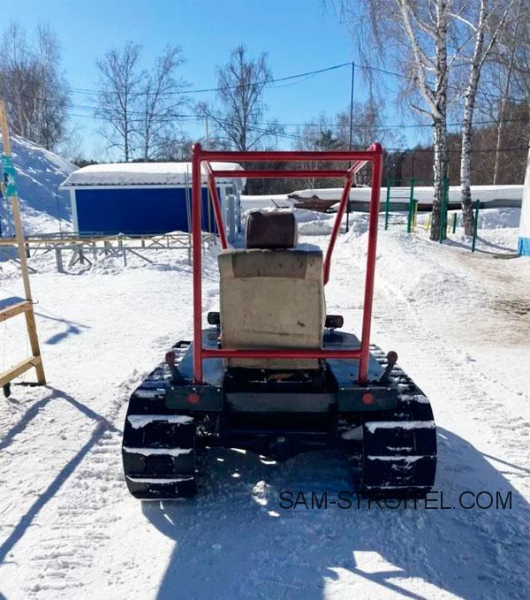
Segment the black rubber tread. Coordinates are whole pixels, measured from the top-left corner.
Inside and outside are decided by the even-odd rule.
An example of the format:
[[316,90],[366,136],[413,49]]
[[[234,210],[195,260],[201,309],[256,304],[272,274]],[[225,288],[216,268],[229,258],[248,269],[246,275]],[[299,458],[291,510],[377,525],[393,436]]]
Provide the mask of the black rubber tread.
[[130,493],[136,498],[140,500],[160,501],[163,500],[175,500],[181,498],[190,498],[196,495],[198,491],[196,477],[191,477],[187,480],[181,477],[179,482],[172,482],[162,479],[160,484],[155,483],[154,479],[147,483],[137,481],[127,477],[127,483]]
[[[397,365],[392,371],[391,376],[397,380],[399,393],[397,407],[392,413],[381,414],[370,418],[363,426],[363,443],[361,489],[362,493],[392,496],[414,496],[424,494],[430,490],[434,484],[436,471],[436,457],[437,449],[435,424],[431,405],[423,393]],[[378,347],[372,347],[371,351],[375,358],[385,367],[386,356]]]
[[[197,493],[196,440],[196,423],[193,418],[167,408],[165,402],[165,383],[171,375],[166,364],[161,364],[147,377],[131,396],[125,421],[122,448],[123,465],[126,482],[130,493],[138,499],[149,500],[173,499],[191,497]],[[186,346],[174,350],[185,352]]]
[[[179,416],[174,414],[162,415],[152,415],[155,419],[142,426],[133,426],[130,417],[138,416],[149,419],[150,415],[136,415],[128,413],[125,425],[122,450],[124,472],[129,491],[138,499],[171,499],[181,497],[188,497],[197,493],[197,477],[195,449],[196,423],[191,419],[186,422],[172,422],[171,417]],[[160,480],[159,484],[154,480]]]

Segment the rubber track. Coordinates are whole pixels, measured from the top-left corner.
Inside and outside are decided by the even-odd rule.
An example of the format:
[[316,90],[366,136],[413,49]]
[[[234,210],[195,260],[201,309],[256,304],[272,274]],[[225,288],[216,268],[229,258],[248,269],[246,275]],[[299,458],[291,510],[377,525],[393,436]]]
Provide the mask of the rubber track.
[[[435,480],[436,466],[436,430],[431,405],[423,393],[397,365],[390,374],[398,381],[399,394],[397,407],[393,413],[380,415],[365,422],[363,426],[363,451],[361,489],[362,493],[402,496],[409,496],[423,495],[432,489]],[[386,356],[377,346],[371,346],[371,354],[384,366],[386,362]]]
[[[189,497],[197,494],[197,478],[195,444],[196,424],[192,418],[166,408],[164,385],[169,376],[169,369],[163,364],[156,368],[135,391],[131,397],[125,422],[122,449],[124,472],[128,488],[132,495],[139,499],[150,500],[175,499],[181,497]],[[186,346],[174,349],[180,354],[184,353]]]

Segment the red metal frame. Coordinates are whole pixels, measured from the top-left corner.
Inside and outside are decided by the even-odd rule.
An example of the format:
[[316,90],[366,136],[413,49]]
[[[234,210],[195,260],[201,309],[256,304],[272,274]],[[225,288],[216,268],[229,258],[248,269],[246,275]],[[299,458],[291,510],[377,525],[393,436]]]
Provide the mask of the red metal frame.
[[[375,142],[365,151],[342,151],[316,152],[294,151],[236,152],[203,150],[200,144],[194,144],[192,152],[192,231],[194,332],[193,339],[193,362],[194,382],[200,385],[203,381],[203,359],[215,358],[339,359],[359,359],[358,383],[365,383],[368,378],[369,351],[372,309],[375,274],[376,253],[383,152],[381,145]],[[346,209],[354,175],[368,163],[372,164],[371,198],[368,233],[368,245],[361,341],[359,349],[348,350],[262,349],[205,349],[202,343],[202,288],[201,173],[204,166],[222,248],[227,249],[226,234],[222,217],[221,207],[215,183],[215,177],[236,178],[266,178],[345,177],[345,183],[325,259],[323,269],[324,284],[328,282],[331,268],[331,259],[339,232],[342,218]],[[267,162],[348,161],[352,165],[346,170],[328,169],[275,171],[271,170],[213,170],[209,161],[228,162]]]

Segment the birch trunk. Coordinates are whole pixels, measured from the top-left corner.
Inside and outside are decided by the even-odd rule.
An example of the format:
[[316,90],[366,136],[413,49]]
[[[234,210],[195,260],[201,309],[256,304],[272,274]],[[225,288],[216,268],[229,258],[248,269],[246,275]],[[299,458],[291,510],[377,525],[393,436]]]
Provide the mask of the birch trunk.
[[442,207],[444,188],[444,182],[447,177],[448,164],[447,143],[447,135],[446,120],[444,115],[444,118],[436,121],[434,128],[434,163],[433,167],[434,177],[434,190],[430,240],[435,241],[439,240],[442,223]]
[[462,143],[460,176],[461,174],[461,200],[465,234],[473,236],[473,212],[471,192],[471,141],[473,113],[475,108],[477,91],[483,64],[490,52],[503,25],[512,3],[508,4],[495,30],[491,35],[488,45],[484,47],[485,32],[489,15],[489,0],[481,0],[478,23],[475,28],[475,45],[470,70],[468,84],[465,93],[464,113],[462,125]]
[[460,168],[461,190],[461,202],[465,234],[473,236],[473,210],[471,192],[471,144],[472,122],[480,73],[483,60],[484,31],[487,15],[487,0],[481,0],[479,21],[476,28],[475,45],[470,70],[468,84],[464,96],[464,107],[461,136],[461,163]]
[[465,94],[464,111],[462,125],[461,154],[460,179],[461,179],[461,201],[465,233],[467,235],[472,235],[474,222],[471,189],[471,147],[472,121],[476,98],[476,94],[480,72],[479,68],[473,65],[471,71],[469,84]]
[[447,176],[448,168],[447,135],[447,92],[448,76],[447,51],[448,2],[444,0],[437,1],[436,74],[436,83],[434,93],[435,106],[433,111],[434,131],[433,145],[434,149],[434,162],[433,166],[434,182],[433,206],[430,239],[435,241],[440,239],[440,229],[442,225],[442,209],[444,189],[444,182]]

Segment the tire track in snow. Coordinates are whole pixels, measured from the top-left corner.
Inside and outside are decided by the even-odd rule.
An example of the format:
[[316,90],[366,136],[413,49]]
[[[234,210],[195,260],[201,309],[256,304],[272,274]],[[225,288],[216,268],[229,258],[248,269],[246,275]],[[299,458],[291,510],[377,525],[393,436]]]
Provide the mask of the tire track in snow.
[[126,401],[139,380],[139,375],[135,370],[130,378],[121,384],[109,411],[96,424],[89,438],[69,464],[68,478],[50,500],[40,516],[40,520],[46,520],[46,526],[38,529],[36,543],[32,543],[28,556],[29,567],[26,571],[23,590],[26,597],[71,597],[71,593],[82,594],[82,589],[92,583],[90,573],[98,554],[110,540],[112,525],[120,519],[117,505],[124,500],[125,491],[121,468],[121,420],[124,416]]
[[[497,439],[503,448],[510,450],[515,461],[522,459],[516,450],[520,447],[519,436],[525,437],[530,436],[530,423],[522,417],[514,414],[507,418],[507,403],[511,404],[515,410],[524,402],[529,400],[529,396],[511,390],[509,386],[482,373],[475,362],[469,362],[469,355],[462,356],[459,349],[447,349],[447,341],[440,335],[433,332],[422,313],[406,299],[396,286],[380,278],[380,293],[378,297],[378,309],[374,321],[378,336],[392,339],[398,349],[406,348],[406,355],[413,355],[413,360],[408,359],[410,366],[406,370],[411,373],[418,371],[423,379],[420,386],[437,389],[429,395],[439,399],[439,383],[443,382],[444,396],[455,399],[462,398],[459,402],[459,418],[465,417],[476,423],[480,423],[480,428],[488,430],[490,439]],[[494,428],[489,423],[495,423]]]

